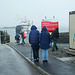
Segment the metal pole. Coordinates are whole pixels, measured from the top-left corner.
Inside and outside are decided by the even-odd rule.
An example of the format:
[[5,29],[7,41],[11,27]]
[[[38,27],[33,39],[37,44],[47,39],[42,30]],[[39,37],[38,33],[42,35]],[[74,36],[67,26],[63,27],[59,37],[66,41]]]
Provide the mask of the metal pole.
[[32,60],[32,46],[31,48],[31,62]]
[[0,45],[1,43],[1,30],[0,32]]

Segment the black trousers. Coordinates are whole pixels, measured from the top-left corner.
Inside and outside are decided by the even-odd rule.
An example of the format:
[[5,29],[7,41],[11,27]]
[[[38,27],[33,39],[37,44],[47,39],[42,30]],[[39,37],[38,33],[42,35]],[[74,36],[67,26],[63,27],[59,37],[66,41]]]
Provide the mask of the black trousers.
[[34,60],[35,59],[39,58],[39,45],[37,44],[33,46],[32,45],[33,55]]

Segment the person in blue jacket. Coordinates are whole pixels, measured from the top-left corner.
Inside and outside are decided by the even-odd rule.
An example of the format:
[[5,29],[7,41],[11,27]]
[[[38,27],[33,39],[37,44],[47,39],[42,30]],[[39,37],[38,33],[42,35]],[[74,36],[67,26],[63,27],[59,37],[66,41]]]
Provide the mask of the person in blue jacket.
[[20,38],[19,34],[16,34],[15,39],[17,43],[20,43]]
[[42,29],[40,36],[40,47],[42,50],[42,58],[43,62],[48,62],[48,50],[50,47],[51,36],[47,30],[48,29],[44,26]]
[[38,31],[36,26],[34,25],[32,25],[31,30],[29,34],[29,42],[31,45],[33,52],[33,57],[35,62],[38,61],[39,61],[39,31]]

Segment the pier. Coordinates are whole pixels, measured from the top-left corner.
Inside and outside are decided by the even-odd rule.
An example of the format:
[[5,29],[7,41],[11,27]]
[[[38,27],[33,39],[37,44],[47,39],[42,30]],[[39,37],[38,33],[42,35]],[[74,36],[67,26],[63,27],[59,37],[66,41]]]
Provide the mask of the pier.
[[[8,51],[9,55],[8,55],[11,59],[10,54],[11,56],[10,52],[11,53],[10,51],[14,51],[13,56],[15,52],[17,54],[17,53],[21,55],[23,57],[19,57],[21,58],[21,59],[19,59],[18,55],[17,57],[18,57],[18,59],[16,59],[16,61],[21,62],[21,61],[22,58],[24,60],[24,59],[31,65],[32,65],[33,68],[37,70],[35,71],[37,71],[42,75],[75,75],[75,65],[74,65],[67,63],[64,62],[60,60],[55,57],[49,56],[49,58],[48,63],[43,63],[41,57],[41,50],[39,53],[40,56],[38,57],[40,57],[39,62],[34,62],[32,57],[31,56],[31,49],[30,45],[26,44],[24,45],[15,43],[11,43],[7,46],[10,46],[13,50],[7,48],[7,50],[10,50]],[[14,59],[15,59],[14,55],[13,58]],[[13,61],[13,63],[17,63],[15,62]],[[7,64],[9,65],[8,62]],[[24,64],[23,62],[22,65]],[[21,75],[20,73],[19,75]],[[39,75],[38,73],[37,75]]]

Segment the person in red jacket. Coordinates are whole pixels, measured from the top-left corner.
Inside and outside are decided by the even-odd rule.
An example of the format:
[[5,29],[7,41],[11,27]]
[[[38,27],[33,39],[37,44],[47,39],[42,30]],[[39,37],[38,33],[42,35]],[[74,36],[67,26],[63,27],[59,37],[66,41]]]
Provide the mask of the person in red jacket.
[[25,35],[25,31],[23,31],[22,34],[22,43],[25,44],[25,43],[24,39],[28,36]]

